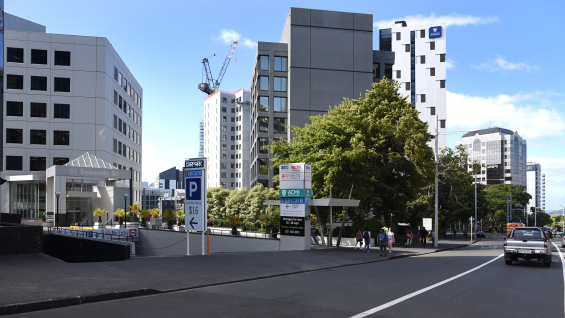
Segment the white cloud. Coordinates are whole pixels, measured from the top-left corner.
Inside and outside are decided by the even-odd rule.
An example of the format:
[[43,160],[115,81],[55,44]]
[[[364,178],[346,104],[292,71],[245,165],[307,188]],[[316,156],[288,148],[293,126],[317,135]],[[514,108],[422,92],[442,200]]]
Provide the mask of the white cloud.
[[498,22],[499,18],[497,16],[485,17],[481,17],[459,14],[455,13],[441,16],[436,16],[434,12],[428,16],[421,15],[421,14],[402,17],[390,20],[381,20],[374,22],[374,28],[382,29],[385,28],[391,28],[394,24],[395,21],[406,21],[408,25],[420,25],[431,24],[444,23],[448,26],[480,25]]
[[446,69],[456,68],[455,67],[456,62],[455,61],[448,58],[446,60]]
[[528,161],[540,163],[542,168],[542,173],[546,174],[546,183],[547,187],[552,186],[565,186],[565,177],[563,167],[565,167],[565,159],[563,158],[539,157],[529,156]]
[[565,134],[565,115],[556,109],[545,106],[549,104],[545,97],[553,94],[549,92],[538,92],[527,94],[506,95],[502,94],[494,97],[480,97],[455,93],[447,91],[446,97],[449,126],[457,130],[472,130],[490,127],[500,127],[516,131],[529,141],[538,140],[561,139]]
[[528,64],[524,62],[511,62],[505,59],[505,57],[498,55],[496,59],[487,61],[482,63],[478,65],[473,65],[470,67],[480,70],[486,70],[490,72],[495,72],[499,71],[503,72],[519,70],[523,70],[529,72],[538,68],[537,66]]
[[226,44],[230,44],[238,40],[238,44],[241,46],[249,48],[254,48],[257,46],[257,42],[255,42],[249,39],[245,38],[243,38],[239,32],[229,29],[221,29],[219,39]]

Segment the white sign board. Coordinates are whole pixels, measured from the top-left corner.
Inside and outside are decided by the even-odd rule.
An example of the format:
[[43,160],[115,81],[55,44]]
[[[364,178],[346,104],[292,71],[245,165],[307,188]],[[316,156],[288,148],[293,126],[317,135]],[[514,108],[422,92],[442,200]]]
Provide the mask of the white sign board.
[[280,216],[290,217],[288,216],[297,217],[305,217],[306,206],[305,202],[306,202],[305,198],[281,198],[280,209]]
[[205,169],[189,169],[185,168],[184,174],[185,190],[185,227],[187,230],[200,231],[206,231],[206,226],[207,217],[205,202],[206,204],[206,196],[205,173]]
[[423,218],[423,226],[428,232],[432,230],[432,218]]

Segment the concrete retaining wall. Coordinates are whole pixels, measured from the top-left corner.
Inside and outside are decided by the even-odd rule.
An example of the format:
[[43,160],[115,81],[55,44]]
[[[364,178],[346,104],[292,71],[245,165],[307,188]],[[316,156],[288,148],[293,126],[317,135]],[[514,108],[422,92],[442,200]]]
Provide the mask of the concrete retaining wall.
[[[186,243],[187,234],[182,232],[140,229],[139,239],[136,243],[136,255],[145,256],[162,256],[187,255],[187,241]],[[279,239],[259,239],[229,236],[210,235],[210,253],[250,252],[267,251],[279,251]],[[190,242],[190,255],[201,255],[202,251],[202,234],[191,233],[189,238]]]
[[[355,246],[356,242],[356,238],[344,238],[342,237],[340,244],[340,246]],[[338,238],[336,237],[332,237],[333,246],[336,246]],[[371,239],[370,247],[375,247],[375,240],[376,239],[372,238]],[[324,238],[324,242],[327,244],[328,237],[326,235]],[[321,237],[317,235],[318,242],[321,244]]]

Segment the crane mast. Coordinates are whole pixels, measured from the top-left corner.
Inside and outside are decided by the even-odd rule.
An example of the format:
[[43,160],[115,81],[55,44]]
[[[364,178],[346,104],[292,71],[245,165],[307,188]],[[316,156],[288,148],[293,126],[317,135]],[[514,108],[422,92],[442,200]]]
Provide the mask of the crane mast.
[[203,63],[202,82],[198,85],[200,90],[210,95],[219,89],[222,80],[233,55],[238,42],[236,41],[231,44],[221,69],[218,75],[214,81],[209,63],[208,58],[204,58],[202,62]]

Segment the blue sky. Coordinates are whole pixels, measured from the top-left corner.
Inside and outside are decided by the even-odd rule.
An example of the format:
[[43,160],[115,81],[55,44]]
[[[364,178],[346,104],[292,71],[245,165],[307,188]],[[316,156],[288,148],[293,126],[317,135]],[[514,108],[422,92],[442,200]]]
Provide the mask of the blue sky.
[[[540,162],[546,175],[546,209],[552,210],[565,203],[565,91],[562,16],[565,11],[565,1],[542,1],[534,4],[530,1],[405,1],[401,3],[390,1],[171,1],[83,1],[5,0],[5,11],[47,26],[47,32],[56,33],[107,37],[144,89],[143,152],[143,180],[152,181],[157,173],[173,166],[182,167],[185,158],[197,156],[198,150],[198,124],[203,115],[203,100],[206,95],[196,88],[202,79],[202,58],[209,57],[214,76],[219,71],[230,41],[240,40],[236,52],[222,83],[222,90],[234,91],[240,88],[249,88],[256,41],[278,42],[290,6],[373,14],[375,24],[373,46],[378,49],[378,27],[390,25],[390,21],[401,19],[412,25],[439,22],[447,22],[447,57],[452,66],[447,72],[447,124],[449,130],[470,130],[498,126],[518,131],[528,142],[528,159]],[[448,137],[448,146],[452,147],[461,134]]]

